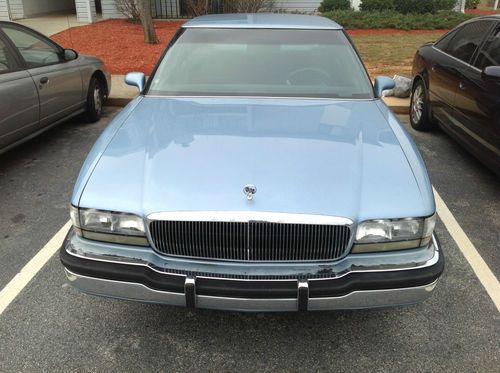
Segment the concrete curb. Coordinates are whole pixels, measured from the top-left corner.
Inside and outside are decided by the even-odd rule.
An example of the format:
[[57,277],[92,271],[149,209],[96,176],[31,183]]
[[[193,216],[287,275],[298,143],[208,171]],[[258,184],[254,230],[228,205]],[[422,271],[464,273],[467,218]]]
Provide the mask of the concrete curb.
[[109,106],[124,107],[133,99],[131,98],[122,98],[112,97],[108,97],[104,104],[105,106]]
[[409,107],[403,106],[392,106],[388,105],[391,110],[396,114],[405,115],[409,115]]

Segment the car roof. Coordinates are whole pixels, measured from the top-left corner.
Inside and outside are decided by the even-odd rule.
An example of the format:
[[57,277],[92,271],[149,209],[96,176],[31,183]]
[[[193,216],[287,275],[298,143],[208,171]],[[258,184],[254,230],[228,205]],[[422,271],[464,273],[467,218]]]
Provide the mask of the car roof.
[[478,17],[482,19],[487,18],[492,18],[498,20],[500,20],[500,14],[490,14],[492,15],[487,15],[482,17]]
[[262,29],[309,29],[332,30],[341,30],[342,26],[325,17],[317,16],[290,14],[262,13],[249,14],[243,13],[237,14],[215,14],[198,17],[190,20],[183,25],[184,28],[242,28],[253,29],[257,28]]
[[488,15],[477,17],[472,18],[464,22],[457,26],[458,27],[462,25],[479,21],[487,20],[494,21],[500,21],[500,14],[491,14],[493,15]]

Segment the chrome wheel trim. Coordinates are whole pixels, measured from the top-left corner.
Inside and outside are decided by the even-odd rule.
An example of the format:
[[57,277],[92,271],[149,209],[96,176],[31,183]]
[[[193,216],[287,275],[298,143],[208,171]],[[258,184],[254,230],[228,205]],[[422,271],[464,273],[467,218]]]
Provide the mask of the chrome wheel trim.
[[418,85],[415,90],[412,97],[411,108],[411,117],[414,124],[418,123],[421,119],[423,114],[424,102],[424,92],[422,86],[423,85]]
[[94,90],[93,96],[94,104],[94,109],[96,113],[96,114],[100,114],[102,110],[102,100],[100,88],[98,84],[96,84]]

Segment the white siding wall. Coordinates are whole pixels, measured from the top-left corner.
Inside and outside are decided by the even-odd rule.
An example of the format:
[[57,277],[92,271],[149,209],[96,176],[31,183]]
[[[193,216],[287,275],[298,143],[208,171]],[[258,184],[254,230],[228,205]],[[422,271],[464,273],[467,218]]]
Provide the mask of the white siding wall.
[[[275,8],[290,11],[304,12],[309,13],[316,12],[321,4],[322,0],[275,0]],[[177,14],[177,10],[179,7],[179,0],[156,1],[158,2],[152,1],[154,7],[158,12],[160,14],[166,14],[169,16]],[[101,0],[102,12],[102,18],[124,18],[125,16],[118,11],[115,4],[115,0]],[[351,3],[354,9],[359,9],[360,0],[351,0]],[[78,2],[80,0],[74,0]]]
[[7,0],[0,0],[0,20],[10,20],[9,10],[8,9]]
[[86,22],[91,23],[96,21],[97,17],[95,4],[95,0],[75,0],[76,9],[77,17],[78,22]]
[[8,4],[9,4],[11,18],[14,20],[16,19],[20,19],[24,18],[24,12],[23,1],[21,0],[8,0]]
[[[168,17],[174,17],[178,14],[179,4],[179,0],[166,0],[158,1],[152,0],[153,14],[154,17],[157,12],[159,16],[160,15],[165,15]],[[104,19],[109,18],[126,18],[123,14],[118,11],[115,4],[115,0],[101,0],[102,12],[102,16]]]
[[102,14],[103,19],[110,18],[125,18],[125,16],[117,10],[114,0],[101,0]]
[[321,3],[321,0],[288,0],[284,1],[280,0],[275,0],[275,9],[281,9],[289,11],[308,12],[316,12]]
[[457,3],[456,7],[455,5],[455,10],[457,11],[464,12],[465,8],[465,5],[466,1],[464,0],[458,0]]

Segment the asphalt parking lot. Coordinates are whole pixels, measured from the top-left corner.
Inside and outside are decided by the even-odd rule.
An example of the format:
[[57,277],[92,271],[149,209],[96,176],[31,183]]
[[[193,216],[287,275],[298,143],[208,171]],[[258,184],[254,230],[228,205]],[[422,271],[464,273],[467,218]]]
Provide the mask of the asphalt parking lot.
[[[270,314],[249,314],[187,309],[125,302],[84,295],[67,285],[58,254],[52,257],[0,316],[0,371],[178,371],[183,370],[204,371],[421,371],[500,372],[500,313],[443,223],[439,220],[437,230],[446,259],[445,272],[432,298],[422,304],[401,308],[340,312]],[[119,109],[108,107],[103,120],[91,125],[75,120],[62,125],[0,157],[0,290],[11,280],[68,220],[68,203],[74,182],[85,157],[97,137]],[[442,132],[420,133],[410,130],[423,154],[434,186],[472,243],[496,277],[500,278],[500,180]]]

